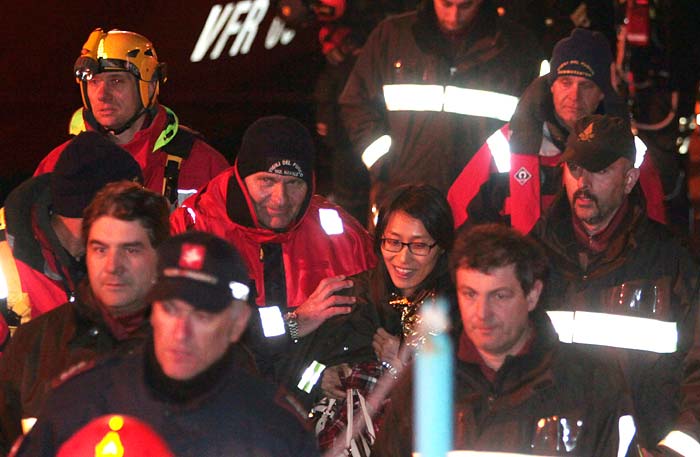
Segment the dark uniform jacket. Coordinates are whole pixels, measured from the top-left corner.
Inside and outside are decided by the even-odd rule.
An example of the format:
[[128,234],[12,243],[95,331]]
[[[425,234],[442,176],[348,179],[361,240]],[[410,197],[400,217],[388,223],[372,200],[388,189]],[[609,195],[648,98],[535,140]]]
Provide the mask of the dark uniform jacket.
[[[600,327],[582,341],[582,332],[572,341],[589,343],[587,350],[603,353],[621,366],[633,394],[638,430],[643,447],[651,449],[672,430],[680,431],[698,440],[700,436],[700,367],[698,339],[698,285],[700,269],[687,250],[661,225],[647,218],[641,193],[635,188],[629,199],[629,206],[603,252],[596,254],[578,241],[574,233],[571,211],[565,192],[561,193],[546,216],[539,221],[533,232],[545,248],[551,263],[551,275],[540,300],[548,311],[571,311],[601,313],[582,317],[624,318],[611,328]],[[669,326],[677,331],[677,349],[673,351],[674,335],[660,332]],[[638,349],[612,347],[611,338]],[[592,246],[600,241],[594,236],[588,239]],[[640,321],[628,318],[646,318],[650,320]]]
[[[485,0],[468,34],[451,40],[439,30],[432,0],[422,1],[417,11],[387,18],[372,32],[362,51],[340,98],[342,118],[356,153],[360,155],[375,140],[386,134],[392,136],[391,150],[372,167],[374,197],[378,202],[386,190],[401,184],[427,182],[446,192],[455,177],[490,134],[500,127],[510,115],[499,120],[481,111],[494,108],[492,102],[460,101],[459,97],[466,94],[465,89],[488,91],[517,97],[536,76],[539,68],[537,46],[531,35],[519,26],[498,17],[491,0]],[[447,87],[457,92],[444,92]],[[421,100],[432,105],[419,104]]]
[[104,320],[93,295],[86,282],[79,287],[79,298],[74,302],[65,304],[19,327],[0,360],[0,454],[8,451],[13,442],[21,433],[21,418],[36,418],[59,376],[70,368],[79,369],[86,366],[97,358],[116,350],[128,351],[144,341],[149,328],[147,320],[137,329],[121,340],[114,336]]
[[249,374],[236,365],[231,350],[206,371],[189,381],[179,382],[166,378],[156,360],[152,344],[147,344],[142,351],[109,359],[90,370],[76,376],[55,389],[36,425],[23,441],[18,456],[54,456],[59,447],[76,431],[93,419],[108,413],[130,415],[147,423],[163,438],[178,457],[224,457],[239,456],[262,457],[310,457],[319,455],[313,436],[307,429],[295,405],[284,392]]
[[[524,354],[507,357],[492,383],[487,380],[478,364],[457,359],[455,363],[454,396],[454,449],[546,455],[617,456],[619,444],[619,419],[628,413],[629,405],[621,374],[575,348],[558,343],[556,335],[547,317],[539,309],[530,316],[535,329],[535,338],[529,351]],[[372,455],[380,456],[412,456],[412,378],[407,370],[392,395],[385,418],[385,426],[380,432]]]

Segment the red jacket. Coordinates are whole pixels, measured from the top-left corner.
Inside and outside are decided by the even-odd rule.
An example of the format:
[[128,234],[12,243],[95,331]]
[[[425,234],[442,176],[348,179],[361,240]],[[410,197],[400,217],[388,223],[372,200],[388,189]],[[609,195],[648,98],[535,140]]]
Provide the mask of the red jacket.
[[[131,142],[120,145],[130,153],[142,168],[146,187],[158,193],[163,193],[163,184],[164,170],[167,159],[167,154],[159,145],[156,150],[156,144],[160,136],[172,120],[168,118],[168,114],[165,107],[158,105],[156,114],[149,126],[137,132]],[[211,179],[229,166],[225,158],[217,151],[203,141],[197,138],[194,142],[188,158],[183,160],[179,175],[178,189],[198,190]],[[52,171],[60,155],[70,140],[53,149],[40,163],[34,176]],[[83,121],[82,129],[93,130],[92,126],[87,122]],[[173,122],[177,123],[177,117]]]
[[[506,198],[501,207],[492,209],[510,216],[510,225],[524,233],[528,233],[539,218],[551,204],[554,195],[544,195],[540,189],[542,166],[550,166],[557,161],[557,156],[551,157],[539,156],[536,151],[510,151],[509,144],[511,137],[510,124],[506,124],[485,142],[457,178],[448,191],[447,199],[451,207],[456,227],[460,226],[470,218],[466,208],[482,189],[483,185],[504,167],[509,166],[509,187]],[[658,171],[649,157],[646,155],[640,167],[640,184],[645,197],[648,216],[652,219],[665,224],[667,220],[663,198],[664,194]]]
[[[317,195],[311,197],[302,216],[288,231],[280,233],[261,227],[257,219],[245,185],[234,166],[215,178],[198,194],[189,199],[171,215],[171,229],[173,233],[180,233],[190,229],[206,231],[217,235],[231,242],[242,255],[257,289],[257,306],[265,306],[265,290],[263,264],[261,257],[261,243],[281,243],[286,288],[287,308],[298,307],[310,296],[323,278],[338,275],[353,275],[374,267],[376,260],[369,234],[358,222],[339,207]],[[330,234],[323,228],[321,211],[330,210],[331,217],[339,216],[343,229],[340,234]],[[236,221],[232,220],[230,210],[239,214]]]

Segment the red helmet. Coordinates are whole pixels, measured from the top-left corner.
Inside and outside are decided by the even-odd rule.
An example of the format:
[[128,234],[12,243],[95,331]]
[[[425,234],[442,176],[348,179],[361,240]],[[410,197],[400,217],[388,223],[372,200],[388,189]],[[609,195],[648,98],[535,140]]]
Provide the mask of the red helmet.
[[55,457],[174,457],[164,440],[147,424],[133,417],[120,415],[105,415],[93,420],[72,435],[61,447]]

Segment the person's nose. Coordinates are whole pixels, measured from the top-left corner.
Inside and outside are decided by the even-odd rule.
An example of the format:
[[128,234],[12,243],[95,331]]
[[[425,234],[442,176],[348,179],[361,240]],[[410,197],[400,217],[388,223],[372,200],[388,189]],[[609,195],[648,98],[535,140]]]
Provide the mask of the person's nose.
[[175,321],[172,330],[172,338],[176,341],[186,341],[189,337],[191,333],[191,329],[190,320],[187,315],[181,315],[174,318]]
[[115,274],[119,273],[123,270],[124,266],[124,262],[123,255],[118,249],[112,249],[108,251],[107,256],[106,267],[108,272]]
[[271,194],[271,200],[274,205],[278,207],[281,207],[286,205],[289,199],[285,185],[282,183],[278,183],[273,186]]

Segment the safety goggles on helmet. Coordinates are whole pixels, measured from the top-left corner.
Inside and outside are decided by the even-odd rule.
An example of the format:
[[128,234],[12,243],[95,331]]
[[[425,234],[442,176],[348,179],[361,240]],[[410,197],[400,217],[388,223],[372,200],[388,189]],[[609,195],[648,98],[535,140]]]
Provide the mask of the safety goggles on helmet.
[[[90,104],[87,95],[86,83],[97,73],[112,71],[128,71],[136,77],[138,89],[143,108],[148,108],[153,104],[158,93],[160,84],[166,82],[165,63],[159,63],[156,52],[151,42],[143,36],[133,32],[117,30],[104,32],[100,27],[92,32],[83,46],[80,57],[76,61],[74,68],[75,79],[81,86],[81,90],[84,106],[90,110]],[[150,87],[151,83],[155,83],[155,90],[151,93]]]

